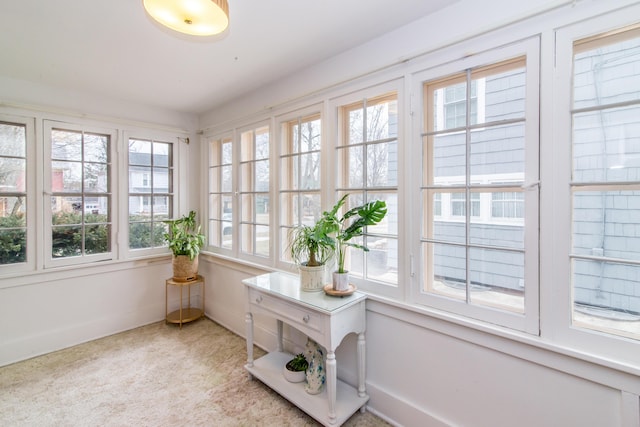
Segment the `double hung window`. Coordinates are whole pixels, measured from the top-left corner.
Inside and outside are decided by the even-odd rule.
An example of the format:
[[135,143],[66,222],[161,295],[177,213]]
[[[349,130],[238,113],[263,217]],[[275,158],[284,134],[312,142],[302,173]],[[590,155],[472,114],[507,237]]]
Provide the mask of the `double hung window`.
[[48,169],[48,193],[45,201],[49,211],[49,227],[47,251],[49,260],[67,260],[69,264],[100,259],[112,259],[112,212],[113,208],[111,163],[112,159],[112,146],[116,134],[59,123],[47,122],[46,131],[48,138],[48,151],[51,160]]
[[226,250],[234,249],[233,229],[233,208],[234,204],[233,189],[233,173],[234,169],[233,160],[233,141],[231,137],[224,137],[209,141],[209,162],[208,175],[209,189],[208,200],[209,204],[208,245],[214,248],[222,248]]
[[376,287],[375,291],[385,293],[398,288],[398,261],[399,245],[398,228],[399,210],[398,205],[399,135],[399,105],[396,90],[383,95],[368,97],[339,107],[339,139],[335,149],[338,169],[336,187],[336,201],[346,193],[350,194],[344,206],[345,211],[353,207],[375,200],[385,200],[387,207],[387,213],[384,220],[374,226],[367,226],[363,237],[354,243],[365,245],[370,251],[365,251],[348,248],[345,266],[351,277],[361,281],[366,280],[366,286]]
[[[415,294],[418,302],[537,334],[537,303],[538,183],[537,51],[535,42],[525,42],[504,52],[481,55],[425,72],[421,88],[423,95],[422,161],[420,253],[422,257],[420,281]],[[505,218],[520,218],[516,222],[501,221]]]
[[240,137],[240,221],[240,253],[251,256],[266,257],[271,256],[270,231],[270,214],[271,210],[270,195],[270,130],[268,125],[260,125],[241,132]]
[[636,26],[608,34],[579,40],[573,43],[573,84],[571,120],[572,126],[571,183],[571,251],[572,317],[574,326],[632,338],[640,338],[640,119],[640,29]]
[[322,124],[320,114],[316,113],[307,116],[281,122],[280,131],[280,157],[279,196],[281,259],[287,261],[291,261],[288,249],[289,234],[292,228],[301,225],[313,226],[321,215],[321,170]]
[[28,137],[33,134],[32,124],[25,122],[21,122],[10,117],[5,121],[0,116],[0,268],[3,272],[8,269],[20,268],[27,263],[28,257],[32,257],[33,228],[29,229],[27,219],[35,212],[28,197],[27,178],[27,167]]
[[128,179],[129,249],[146,249],[157,248],[165,246],[163,235],[167,230],[167,226],[162,221],[173,217],[173,143],[145,139],[129,138],[128,143]]

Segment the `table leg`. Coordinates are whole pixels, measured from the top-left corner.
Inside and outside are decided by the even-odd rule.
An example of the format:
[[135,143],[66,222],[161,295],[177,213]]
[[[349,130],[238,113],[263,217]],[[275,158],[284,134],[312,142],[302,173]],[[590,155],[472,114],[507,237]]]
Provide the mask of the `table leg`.
[[[247,356],[247,367],[253,367],[253,317],[251,312],[247,312],[245,316],[246,328],[246,334]],[[251,374],[250,377],[251,379]]]
[[277,320],[277,351],[282,353],[283,349],[283,323],[281,320]]
[[364,332],[358,334],[357,347],[357,353],[358,375],[358,397],[366,397],[365,379],[366,367],[366,354],[365,336]]
[[205,285],[204,278],[202,278],[202,313],[201,317],[206,317],[204,316],[205,310]]
[[337,364],[334,351],[329,351],[327,355],[326,366],[326,383],[327,393],[329,408],[329,413],[328,415],[330,424],[334,424],[336,421],[336,395],[337,373]]
[[180,301],[179,318],[180,316],[179,323],[180,329],[182,328],[183,312],[183,291],[182,286],[179,286],[180,294]]

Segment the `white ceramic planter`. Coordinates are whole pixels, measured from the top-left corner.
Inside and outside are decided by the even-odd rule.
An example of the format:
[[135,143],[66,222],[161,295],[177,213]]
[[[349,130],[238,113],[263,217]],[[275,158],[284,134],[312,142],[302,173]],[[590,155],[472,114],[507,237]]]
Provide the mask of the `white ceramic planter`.
[[333,272],[333,290],[338,291],[347,291],[349,288],[349,275],[348,271],[344,273]]
[[312,292],[322,291],[324,287],[325,283],[325,265],[310,267],[303,265],[299,265],[300,279],[300,285],[302,290]]
[[292,371],[288,370],[285,365],[285,367],[283,367],[283,374],[286,380],[293,383],[303,382],[306,378],[306,371]]

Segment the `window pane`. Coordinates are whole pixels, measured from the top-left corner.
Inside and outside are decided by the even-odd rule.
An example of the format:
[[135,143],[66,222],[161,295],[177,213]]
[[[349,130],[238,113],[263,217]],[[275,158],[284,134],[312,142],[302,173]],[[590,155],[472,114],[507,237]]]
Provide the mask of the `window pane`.
[[[82,256],[82,226],[52,226],[52,257],[55,258],[69,257]],[[76,218],[77,221],[80,218]]]
[[26,130],[24,125],[20,125],[0,122],[0,158],[9,157],[26,157]]
[[108,191],[108,164],[86,163],[84,169],[84,175],[83,179],[84,183],[84,191],[91,192],[104,192]]
[[464,184],[464,177],[466,173],[466,138],[464,133],[457,132],[457,133],[444,134],[433,137],[428,137],[433,144],[431,161],[433,169],[427,168],[424,169],[424,174],[433,173],[433,185],[458,184]]
[[[139,222],[129,222],[129,248],[134,249],[148,248],[153,247],[152,244],[153,237],[152,236],[152,228],[151,223]],[[130,220],[136,218],[130,216]]]
[[84,160],[87,162],[100,162],[105,163],[109,161],[108,154],[108,137],[104,135],[88,134],[88,133],[84,135],[84,145],[83,149],[84,155]]
[[9,192],[25,192],[26,176],[26,159],[0,157],[0,193]]
[[425,262],[424,290],[428,292],[432,292],[463,300],[466,298],[466,251],[464,246],[428,243],[423,243],[423,255]]
[[511,311],[524,313],[524,253],[478,248],[470,248],[469,257],[470,301],[475,304],[502,308]]
[[252,164],[254,168],[256,181],[255,181],[253,189],[257,191],[269,191],[269,160],[263,160],[261,161],[257,161]]
[[[636,181],[640,180],[640,120],[640,106],[632,106],[623,108],[615,108],[589,112],[574,115],[573,124],[573,180],[579,182],[615,182]],[[638,64],[640,66],[640,57]]]
[[0,265],[5,264],[21,263],[26,261],[26,237],[27,233],[26,226],[26,206],[24,197],[0,197]]
[[385,143],[371,144],[367,146],[367,167],[368,187],[397,186],[398,160],[398,152],[397,141],[392,141]]
[[574,193],[573,202],[573,219],[572,250],[575,255],[600,256],[611,258],[640,261],[640,225],[638,214],[640,210],[640,191],[614,191],[602,192],[580,191]]
[[57,130],[53,129],[51,133],[51,140],[52,146],[51,157],[55,160],[65,160],[82,161],[82,133],[78,132]]
[[304,154],[299,157],[300,166],[298,170],[297,161],[294,165],[294,176],[299,176],[299,189],[305,190],[312,189],[320,189],[320,152],[314,152],[316,153]]
[[586,46],[586,50],[579,48],[574,58],[574,79],[573,88],[574,108],[582,108],[628,101],[640,100],[640,74],[637,67],[640,62],[640,37],[630,35],[628,39],[615,42],[609,44],[599,43],[593,47]]
[[338,157],[339,167],[347,183],[348,187],[353,188],[362,188],[363,184],[364,163],[363,148],[361,145],[356,147],[349,147],[338,149]]
[[146,141],[130,139],[129,142],[129,165],[136,165],[151,166],[151,141]]
[[82,192],[82,163],[60,162],[52,162],[52,190],[55,192]]
[[[489,70],[485,72],[481,71],[477,73],[483,76],[477,79],[474,72],[472,75],[472,89],[478,93],[479,107],[472,103],[472,108],[477,109],[477,113],[472,111],[472,117],[478,118],[473,123],[486,123],[494,121],[524,118],[525,110],[525,69],[521,67],[513,69],[508,64],[493,70]],[[472,94],[472,101],[476,95]]]
[[367,141],[373,141],[391,138],[397,136],[397,101],[393,100],[394,101],[383,102],[367,107]]
[[153,142],[153,162],[154,166],[161,167],[168,167],[172,166],[171,151],[171,144],[167,143]]
[[470,161],[471,173],[470,182],[504,181],[507,176],[511,182],[523,182],[524,178],[525,154],[525,131],[524,122],[510,125],[487,127],[481,130],[475,130],[471,132]]
[[640,266],[631,264],[609,262],[602,260],[596,260],[574,259],[572,263],[572,275],[574,304],[573,311],[573,324],[583,327],[603,331],[636,339],[640,336]]
[[92,254],[105,253],[110,251],[109,244],[109,234],[110,226],[105,224],[106,225],[91,225],[85,226],[85,237],[84,242],[86,254]]
[[222,166],[221,169],[221,178],[222,184],[221,191],[224,192],[231,192],[232,190],[232,166]]
[[364,138],[363,110],[361,108],[348,111],[348,129],[349,131],[347,144],[355,144],[363,142]]

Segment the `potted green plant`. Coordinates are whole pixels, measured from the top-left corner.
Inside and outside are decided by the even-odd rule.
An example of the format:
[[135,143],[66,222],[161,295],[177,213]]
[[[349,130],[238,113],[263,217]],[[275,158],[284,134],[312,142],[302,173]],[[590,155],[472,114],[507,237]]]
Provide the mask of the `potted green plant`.
[[345,259],[348,247],[369,251],[369,249],[364,245],[351,240],[357,237],[361,237],[364,233],[364,227],[377,224],[384,218],[387,212],[386,202],[382,200],[377,200],[371,201],[360,206],[353,207],[341,216],[338,213],[347,200],[349,194],[345,194],[333,207],[330,211],[325,211],[320,221],[322,232],[328,235],[332,235],[335,240],[334,246],[336,254],[337,269],[333,274],[333,288],[337,291],[345,291],[349,289],[349,284],[348,271],[345,270]]
[[292,260],[297,263],[300,273],[300,279],[301,289],[307,291],[321,291],[325,283],[325,263],[333,256],[334,242],[325,232],[321,224],[317,223],[312,226],[306,225],[301,225],[291,230],[289,238],[289,247]]
[[303,353],[298,353],[294,358],[287,362],[283,370],[283,374],[286,379],[291,382],[301,382],[305,380],[306,376],[306,371],[308,367],[308,363]]
[[201,232],[201,226],[196,224],[196,211],[190,211],[189,214],[177,219],[163,221],[169,225],[168,232],[162,234],[173,255],[173,279],[177,281],[187,281],[196,279],[198,268],[198,255],[205,241],[205,236]]

